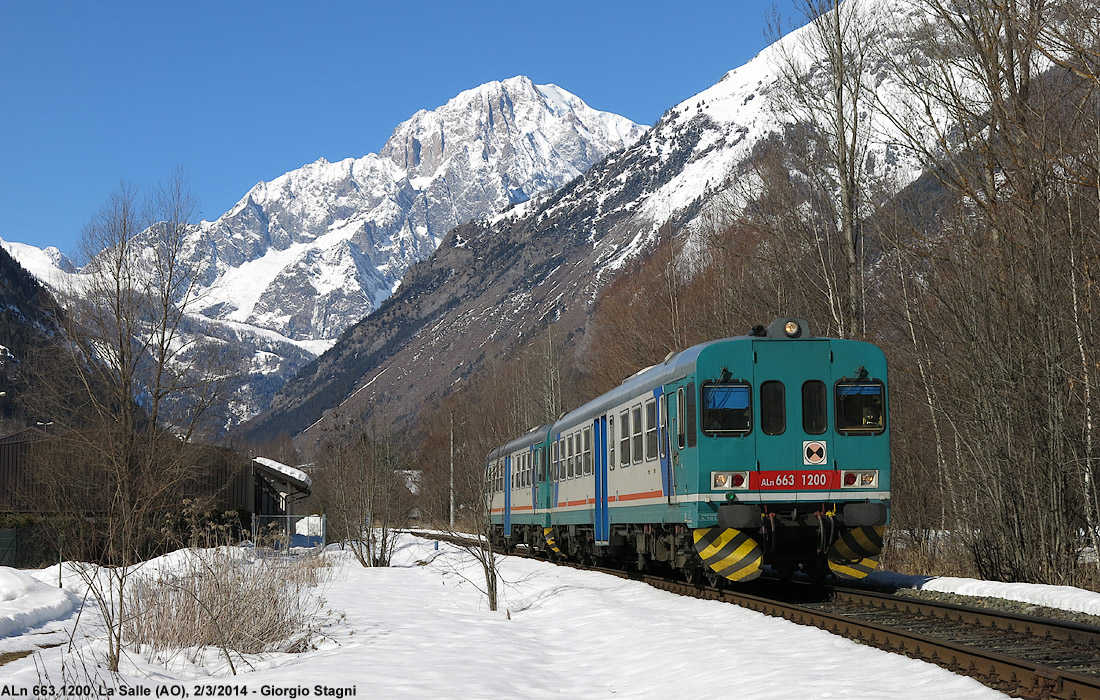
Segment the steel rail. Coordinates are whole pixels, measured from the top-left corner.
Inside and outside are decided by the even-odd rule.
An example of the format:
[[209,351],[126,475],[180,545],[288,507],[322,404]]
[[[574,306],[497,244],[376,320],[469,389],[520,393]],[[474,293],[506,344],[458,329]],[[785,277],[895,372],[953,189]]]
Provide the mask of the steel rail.
[[[645,582],[655,587],[688,596],[733,603],[762,613],[783,618],[799,624],[811,625],[878,648],[934,663],[954,672],[972,677],[995,689],[1024,698],[1055,698],[1061,700],[1100,700],[1100,678],[1053,667],[962,643],[843,614],[724,589],[700,588],[658,577],[645,576]],[[974,609],[989,620],[990,629],[1005,629],[997,625],[1011,624],[1018,630],[1030,630],[1035,640],[1068,638],[1074,641],[1099,638],[1100,629],[1019,615],[994,613],[983,609]],[[918,601],[914,605],[907,599],[888,600],[891,596],[843,590],[837,592],[842,598],[853,595],[873,597],[881,607],[900,613],[927,615],[975,625],[973,617],[958,617],[965,607]],[[1093,646],[1094,654],[1100,654],[1100,646]],[[1099,665],[1100,656],[1093,656]]]

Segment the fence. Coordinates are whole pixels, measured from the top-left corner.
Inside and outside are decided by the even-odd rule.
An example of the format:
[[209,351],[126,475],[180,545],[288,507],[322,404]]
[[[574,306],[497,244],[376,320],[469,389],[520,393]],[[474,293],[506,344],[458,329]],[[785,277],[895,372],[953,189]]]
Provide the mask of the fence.
[[19,556],[20,550],[19,546],[20,540],[18,530],[14,529],[0,529],[0,566],[16,567],[19,563]]
[[254,515],[252,519],[252,540],[258,546],[268,546],[278,549],[287,549],[296,547],[323,548],[327,542],[327,520],[325,515],[296,515],[266,516]]

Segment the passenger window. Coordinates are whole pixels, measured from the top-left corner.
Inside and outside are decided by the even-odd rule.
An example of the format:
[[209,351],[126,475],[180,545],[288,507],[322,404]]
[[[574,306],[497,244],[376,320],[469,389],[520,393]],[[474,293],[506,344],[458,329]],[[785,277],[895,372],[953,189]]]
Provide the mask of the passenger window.
[[685,446],[685,424],[683,408],[685,404],[684,399],[684,390],[681,386],[677,391],[677,401],[676,406],[679,407],[677,427],[677,442],[678,448],[683,449]]
[[558,443],[559,449],[559,460],[557,477],[558,481],[565,481],[566,465],[566,447],[564,438],[559,437]]
[[622,411],[620,415],[620,466],[628,466],[630,462],[630,444],[629,421],[629,411]]
[[761,406],[761,428],[766,435],[778,435],[785,432],[785,388],[781,381],[766,381],[760,386]]
[[567,478],[572,480],[575,476],[574,467],[574,436],[569,434],[567,441],[567,449],[568,453],[567,464]]
[[643,456],[642,410],[640,404],[631,408],[632,434],[632,449],[633,463],[641,463]]
[[721,435],[743,435],[749,433],[752,427],[751,408],[751,387],[746,383],[737,383],[733,384],[702,384],[702,415],[703,431],[708,434]]
[[615,430],[615,423],[614,416],[612,415],[608,417],[608,435],[609,457],[608,466],[610,470],[614,470],[615,466],[616,445]]
[[593,469],[591,437],[591,429],[586,427],[583,431],[583,474],[588,475],[593,474]]
[[859,434],[876,434],[884,431],[884,387],[879,381],[842,381],[836,384],[836,427],[838,431]]
[[645,457],[648,462],[657,459],[658,434],[657,433],[657,405],[655,399],[651,399],[645,403],[645,444]]
[[697,443],[696,393],[695,384],[692,382],[688,384],[686,395],[686,405],[684,410],[685,416],[684,415],[687,443],[687,447],[695,447]]
[[660,403],[660,428],[661,432],[660,437],[659,454],[662,459],[666,456],[668,437],[668,396],[662,396]]

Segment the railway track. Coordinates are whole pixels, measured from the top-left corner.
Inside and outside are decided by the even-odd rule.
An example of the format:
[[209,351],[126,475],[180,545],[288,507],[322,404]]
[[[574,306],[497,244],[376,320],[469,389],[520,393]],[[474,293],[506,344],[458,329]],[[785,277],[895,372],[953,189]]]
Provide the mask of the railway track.
[[[1050,619],[845,588],[829,588],[814,596],[792,596],[786,587],[787,597],[799,597],[798,603],[736,589],[700,586],[658,576],[556,561],[573,567],[601,572],[642,581],[654,587],[682,595],[731,603],[801,624],[812,625],[850,639],[891,652],[934,663],[953,672],[975,678],[986,685],[1016,697],[1047,700],[1100,700],[1100,627]],[[454,536],[442,536],[438,538],[455,542]]]
[[802,624],[811,625],[878,648],[934,663],[951,671],[974,678],[995,689],[1017,697],[1068,700],[1100,700],[1100,627],[948,604],[922,601],[885,594],[841,588],[827,590],[819,601],[793,603],[727,589],[701,588],[663,578],[646,576],[642,580],[655,587],[684,595],[727,602]]

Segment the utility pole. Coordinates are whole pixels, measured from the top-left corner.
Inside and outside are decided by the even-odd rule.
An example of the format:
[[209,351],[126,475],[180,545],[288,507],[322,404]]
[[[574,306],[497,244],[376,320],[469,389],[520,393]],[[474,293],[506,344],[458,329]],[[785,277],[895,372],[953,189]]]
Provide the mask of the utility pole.
[[450,414],[450,475],[449,494],[450,498],[449,519],[450,530],[454,532],[455,524],[455,501],[454,478],[454,445],[453,422],[453,410]]

